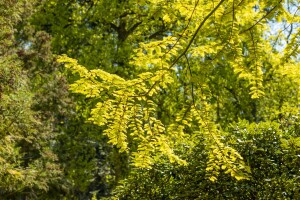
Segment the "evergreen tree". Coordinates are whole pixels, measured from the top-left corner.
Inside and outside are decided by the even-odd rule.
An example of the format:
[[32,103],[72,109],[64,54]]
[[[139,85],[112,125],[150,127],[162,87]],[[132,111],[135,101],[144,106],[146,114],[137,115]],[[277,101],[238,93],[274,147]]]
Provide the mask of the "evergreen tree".
[[31,86],[30,73],[25,68],[25,64],[20,53],[20,49],[27,49],[30,44],[26,43],[21,47],[15,36],[17,35],[16,31],[19,24],[26,20],[32,12],[33,1],[0,1],[0,11],[1,9],[0,20],[1,27],[0,34],[1,41],[0,50],[0,81],[1,79],[0,94],[1,98],[0,105],[0,112],[1,154],[0,158],[1,162],[0,172],[0,196],[4,199],[34,199],[43,196],[53,189],[57,187],[61,180],[62,171],[58,163],[58,159],[52,150],[56,137],[51,128],[44,124],[41,113],[34,110],[33,108],[36,103],[35,98],[35,94]]

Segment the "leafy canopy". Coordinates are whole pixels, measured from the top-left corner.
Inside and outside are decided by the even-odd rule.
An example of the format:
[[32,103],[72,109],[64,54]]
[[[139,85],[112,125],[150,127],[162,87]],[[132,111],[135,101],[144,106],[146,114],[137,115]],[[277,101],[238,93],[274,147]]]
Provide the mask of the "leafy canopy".
[[[299,71],[297,58],[298,48],[298,29],[292,29],[286,38],[285,28],[275,34],[270,30],[275,27],[297,26],[299,19],[295,12],[282,1],[268,0],[230,1],[178,0],[168,1],[150,0],[152,1],[125,1],[120,4],[116,1],[111,2],[117,9],[106,15],[97,12],[97,8],[103,8],[107,3],[96,0],[90,10],[83,10],[89,17],[89,12],[97,16],[102,23],[115,31],[109,37],[117,37],[119,42],[112,49],[122,49],[129,60],[126,64],[118,62],[100,65],[98,69],[89,70],[67,56],[60,56],[58,60],[74,73],[79,75],[79,79],[70,85],[70,90],[98,102],[92,110],[88,120],[105,128],[103,133],[108,136],[109,142],[132,156],[132,164],[137,167],[148,168],[166,158],[170,161],[185,165],[188,163],[174,152],[179,148],[191,148],[199,144],[197,138],[204,135],[206,147],[209,153],[206,170],[211,174],[210,179],[214,182],[222,169],[239,180],[250,178],[250,170],[236,150],[225,144],[222,138],[225,133],[222,128],[238,118],[244,118],[254,122],[279,119],[286,109],[298,113],[297,98],[288,99],[279,94],[285,90],[279,86],[280,80],[291,83],[289,90],[293,96],[298,96],[299,81],[298,77]],[[90,20],[82,15],[77,15],[76,21]],[[127,67],[135,71],[120,74],[119,69],[125,70]],[[119,11],[117,20],[111,15]],[[104,45],[101,54],[107,50]],[[115,73],[109,73],[116,67]],[[227,104],[236,104],[235,108]],[[270,102],[273,97],[276,103]],[[79,6],[78,10],[85,9]],[[86,59],[80,59],[87,63]]]

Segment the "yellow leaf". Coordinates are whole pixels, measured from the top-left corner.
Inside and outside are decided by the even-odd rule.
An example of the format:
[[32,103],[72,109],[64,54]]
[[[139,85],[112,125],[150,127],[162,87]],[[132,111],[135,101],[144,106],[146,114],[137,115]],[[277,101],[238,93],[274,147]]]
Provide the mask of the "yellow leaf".
[[163,20],[167,23],[172,21],[171,20],[168,14],[167,14],[163,16]]

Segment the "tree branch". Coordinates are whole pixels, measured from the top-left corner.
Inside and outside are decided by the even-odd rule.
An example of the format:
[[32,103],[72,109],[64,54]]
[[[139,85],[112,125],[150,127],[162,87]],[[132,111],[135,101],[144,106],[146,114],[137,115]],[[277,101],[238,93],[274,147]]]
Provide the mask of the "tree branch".
[[264,19],[273,11],[279,6],[282,1],[283,0],[281,0],[270,10],[261,18],[255,23],[251,26],[245,30],[241,31],[240,34],[242,34],[250,30],[254,27]]
[[200,30],[208,19],[209,19],[210,16],[216,12],[216,11],[221,5],[225,0],[221,0],[217,5],[203,20],[198,27],[190,40],[188,44],[184,50],[175,60],[171,65],[169,68],[172,68],[186,53],[195,39]]

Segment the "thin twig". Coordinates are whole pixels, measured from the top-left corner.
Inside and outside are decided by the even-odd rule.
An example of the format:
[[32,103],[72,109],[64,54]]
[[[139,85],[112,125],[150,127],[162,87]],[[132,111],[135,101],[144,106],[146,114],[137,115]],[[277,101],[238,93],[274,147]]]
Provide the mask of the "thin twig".
[[171,68],[185,55],[195,39],[197,35],[205,23],[210,17],[212,15],[216,12],[216,11],[221,5],[225,0],[221,0],[215,8],[205,17],[198,27],[190,40],[188,44],[184,50],[174,61],[170,66],[169,68]]
[[281,0],[270,10],[262,17],[251,26],[248,28],[240,32],[240,34],[242,34],[250,30],[254,27],[264,19],[273,11],[279,6],[282,1],[283,0]]

